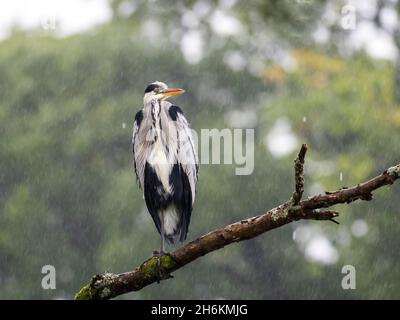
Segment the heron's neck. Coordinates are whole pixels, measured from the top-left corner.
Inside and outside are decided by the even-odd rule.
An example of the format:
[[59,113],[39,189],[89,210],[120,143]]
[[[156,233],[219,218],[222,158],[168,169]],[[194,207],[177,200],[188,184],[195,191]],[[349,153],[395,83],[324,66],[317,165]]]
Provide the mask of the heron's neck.
[[157,128],[159,125],[161,109],[161,101],[159,100],[152,100],[150,104],[151,105],[151,109],[150,111],[154,126]]

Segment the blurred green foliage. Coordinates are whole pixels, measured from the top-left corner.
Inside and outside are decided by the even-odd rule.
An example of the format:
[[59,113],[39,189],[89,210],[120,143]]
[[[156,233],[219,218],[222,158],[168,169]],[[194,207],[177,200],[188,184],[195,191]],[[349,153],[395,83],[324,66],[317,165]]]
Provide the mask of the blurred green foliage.
[[[297,67],[289,72],[266,57],[257,75],[246,70],[234,71],[223,63],[224,54],[234,46],[229,40],[195,65],[186,64],[176,43],[165,41],[156,46],[140,36],[140,23],[150,12],[138,10],[128,18],[117,18],[94,32],[58,39],[39,33],[15,33],[0,46],[0,298],[70,298],[94,274],[106,271],[119,272],[130,270],[147,258],[158,245],[159,239],[134,178],[131,149],[131,130],[135,112],[141,108],[143,90],[148,83],[159,80],[186,88],[188,93],[174,102],[182,107],[194,129],[232,127],[227,115],[234,110],[255,112],[257,117],[254,173],[249,176],[235,176],[234,165],[202,165],[189,239],[237,220],[261,213],[289,198],[293,187],[293,153],[277,159],[267,150],[266,138],[277,120],[287,119],[298,140],[309,144],[306,182],[309,194],[320,188],[335,189],[365,180],[399,161],[400,110],[395,98],[396,70],[393,63],[376,61],[360,53],[345,59],[312,45],[307,34],[320,13],[323,2],[313,1],[313,10],[302,10],[304,27],[296,29],[298,20],[286,1],[255,1],[251,8],[239,3],[236,13],[248,30],[253,30],[260,18],[279,35],[289,34],[285,40],[293,45],[291,52]],[[341,226],[318,222],[298,222],[245,242],[212,253],[177,272],[173,280],[126,295],[122,298],[184,299],[195,298],[277,299],[290,298],[400,298],[399,222],[400,188],[398,184],[378,191],[373,202],[339,206]],[[336,249],[339,256],[335,263],[326,265],[308,260],[304,243],[293,240],[293,234],[299,227],[324,235]],[[41,289],[41,267],[47,264],[55,265],[57,272],[57,290]],[[355,265],[357,272],[357,290],[343,290],[341,268],[347,264]],[[169,11],[154,8],[154,16],[175,21],[181,7],[177,4]],[[362,237],[354,236],[351,229],[356,219],[364,219],[368,226],[368,233]],[[118,9],[119,1],[113,1],[114,10]],[[256,19],[249,10],[260,14]],[[294,28],[303,36],[301,41]]]

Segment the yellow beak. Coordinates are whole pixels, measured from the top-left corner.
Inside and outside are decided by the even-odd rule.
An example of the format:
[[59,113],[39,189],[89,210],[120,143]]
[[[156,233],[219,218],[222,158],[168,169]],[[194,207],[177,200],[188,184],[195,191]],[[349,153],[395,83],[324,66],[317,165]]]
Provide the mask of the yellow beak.
[[185,93],[185,91],[184,89],[176,88],[170,88],[163,90],[162,94],[163,93],[165,97],[171,97],[169,96],[179,95]]

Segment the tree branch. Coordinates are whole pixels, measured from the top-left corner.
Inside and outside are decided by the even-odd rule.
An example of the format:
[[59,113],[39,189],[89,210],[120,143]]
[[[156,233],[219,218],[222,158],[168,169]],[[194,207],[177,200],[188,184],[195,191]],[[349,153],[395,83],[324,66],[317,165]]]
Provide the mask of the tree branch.
[[372,191],[384,186],[393,184],[400,176],[400,164],[388,169],[383,173],[368,181],[349,188],[345,188],[332,192],[328,192],[301,200],[304,189],[303,167],[307,146],[303,145],[295,162],[295,190],[290,200],[260,215],[237,222],[210,232],[166,255],[161,258],[161,266],[157,268],[157,258],[153,257],[147,260],[134,270],[120,274],[107,273],[94,276],[89,284],[85,285],[76,295],[74,299],[109,299],[128,292],[137,291],[155,282],[173,277],[169,274],[179,269],[200,257],[233,243],[253,238],[263,233],[294,221],[303,219],[332,221],[338,223],[333,219],[339,215],[337,211],[318,210],[342,203],[348,203],[358,200],[372,200]]

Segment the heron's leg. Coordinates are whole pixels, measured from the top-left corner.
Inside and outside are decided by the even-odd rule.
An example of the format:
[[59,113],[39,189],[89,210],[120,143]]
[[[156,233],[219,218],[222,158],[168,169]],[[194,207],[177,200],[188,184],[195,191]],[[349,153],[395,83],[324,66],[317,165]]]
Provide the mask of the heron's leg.
[[164,226],[164,217],[162,213],[161,226],[161,242],[160,255],[166,254],[165,253],[165,242],[164,231],[165,233]]
[[158,278],[157,283],[159,283],[162,278],[161,265],[161,257],[165,254],[164,251],[164,218],[163,211],[160,215],[160,239],[161,237],[160,251],[158,252],[154,252],[154,253],[157,257],[157,268]]
[[160,251],[153,251],[153,256],[160,256],[165,255],[165,242],[164,235],[165,229],[164,224],[163,213],[161,213],[160,216]]

